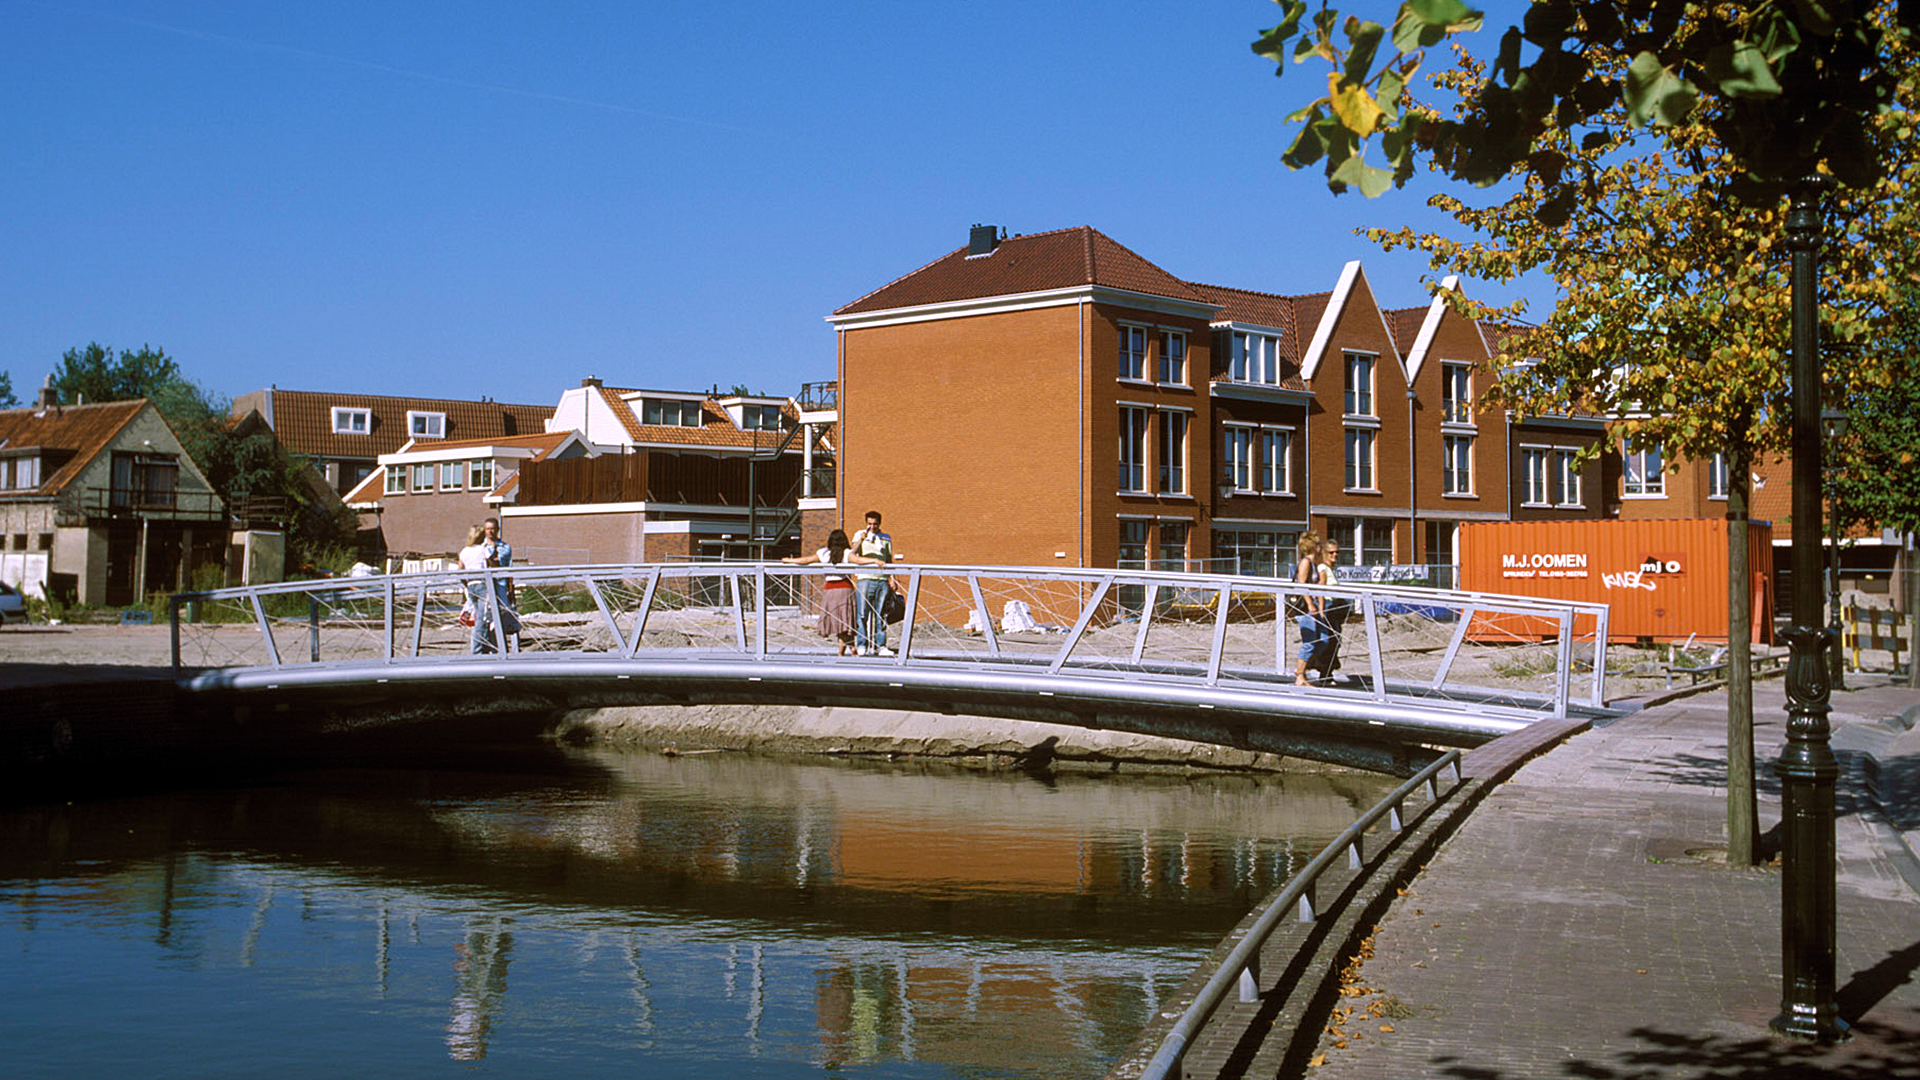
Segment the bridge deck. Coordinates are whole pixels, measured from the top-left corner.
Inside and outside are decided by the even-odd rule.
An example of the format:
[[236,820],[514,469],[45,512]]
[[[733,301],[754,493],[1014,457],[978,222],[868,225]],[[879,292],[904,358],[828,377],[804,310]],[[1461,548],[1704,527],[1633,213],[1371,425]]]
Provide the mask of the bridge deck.
[[[1306,744],[1472,745],[1547,717],[1603,707],[1606,608],[1402,586],[1307,586],[1272,579],[1150,572],[979,567],[889,567],[907,612],[889,631],[896,656],[846,657],[817,633],[823,569],[754,563],[523,568],[287,583],[174,597],[175,664],[186,690],[229,692],[429,687],[444,695],[471,695],[503,680],[561,703],[776,701],[934,709],[1124,728],[1297,753]],[[1351,608],[1341,627],[1338,675],[1293,685],[1299,631],[1289,613],[1309,596]],[[474,616],[475,630],[458,621],[463,607]]]

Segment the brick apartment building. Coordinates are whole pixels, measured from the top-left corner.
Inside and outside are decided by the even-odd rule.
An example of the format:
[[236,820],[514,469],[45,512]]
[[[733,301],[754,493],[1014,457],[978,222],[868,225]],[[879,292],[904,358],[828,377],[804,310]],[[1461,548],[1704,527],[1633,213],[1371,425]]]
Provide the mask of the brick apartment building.
[[1581,468],[1554,456],[1601,440],[1602,422],[1577,416],[1516,423],[1482,401],[1493,349],[1482,329],[1435,297],[1426,307],[1383,311],[1359,262],[1347,264],[1329,293],[1289,296],[1183,281],[1089,226],[1013,238],[976,225],[967,244],[836,310],[828,320],[837,330],[840,503],[811,513],[810,534],[881,508],[899,549],[916,562],[1222,568],[1257,574],[1285,573],[1299,532],[1310,528],[1341,541],[1343,561],[1368,565],[1453,562],[1458,524],[1517,516],[1602,517],[1607,509],[1598,463]]

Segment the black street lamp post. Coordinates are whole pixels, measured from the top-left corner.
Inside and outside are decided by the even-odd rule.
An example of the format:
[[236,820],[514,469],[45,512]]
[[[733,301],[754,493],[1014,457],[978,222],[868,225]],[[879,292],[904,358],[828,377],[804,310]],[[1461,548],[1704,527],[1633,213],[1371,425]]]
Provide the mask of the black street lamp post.
[[1812,176],[1795,187],[1786,224],[1787,242],[1791,254],[1792,322],[1792,603],[1787,680],[1787,739],[1775,767],[1783,791],[1782,910],[1783,995],[1781,1012],[1770,1024],[1778,1034],[1828,1043],[1848,1038],[1846,1023],[1838,1016],[1835,995],[1835,782],[1839,770],[1829,742],[1830,685],[1821,591],[1821,370],[1817,347],[1817,265],[1822,236],[1820,196],[1828,181]]

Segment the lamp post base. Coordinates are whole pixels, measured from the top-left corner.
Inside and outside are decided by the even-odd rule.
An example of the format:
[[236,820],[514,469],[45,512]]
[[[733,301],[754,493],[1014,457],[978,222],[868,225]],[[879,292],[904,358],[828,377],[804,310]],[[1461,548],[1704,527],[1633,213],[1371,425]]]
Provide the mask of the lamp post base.
[[1831,1006],[1824,1008],[1783,1003],[1783,1010],[1769,1022],[1769,1028],[1777,1035],[1801,1041],[1828,1044],[1849,1041],[1852,1037],[1849,1026]]

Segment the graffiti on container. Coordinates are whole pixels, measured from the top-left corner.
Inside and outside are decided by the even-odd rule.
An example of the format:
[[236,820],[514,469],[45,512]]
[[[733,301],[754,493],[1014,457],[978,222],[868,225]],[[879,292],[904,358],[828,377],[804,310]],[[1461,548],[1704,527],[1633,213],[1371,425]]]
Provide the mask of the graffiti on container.
[[1606,573],[1602,575],[1604,585],[1607,589],[1622,588],[1637,588],[1649,591],[1657,591],[1658,583],[1644,579],[1644,570],[1631,570],[1614,573]]

